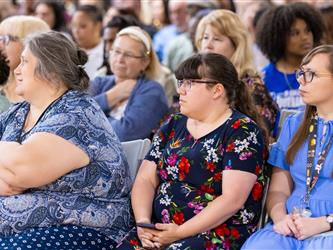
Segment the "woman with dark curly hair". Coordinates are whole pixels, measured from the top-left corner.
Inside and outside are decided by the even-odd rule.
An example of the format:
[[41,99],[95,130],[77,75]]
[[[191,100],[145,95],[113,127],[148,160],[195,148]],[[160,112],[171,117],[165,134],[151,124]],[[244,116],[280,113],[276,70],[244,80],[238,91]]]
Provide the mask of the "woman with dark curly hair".
[[299,85],[296,79],[295,70],[299,68],[302,58],[313,48],[319,44],[323,33],[323,23],[319,12],[309,5],[305,3],[293,3],[291,4],[274,7],[263,14],[258,23],[257,32],[257,44],[264,54],[269,58],[270,62],[263,70],[264,74],[264,80],[267,87],[278,104],[280,109],[302,109],[304,105],[299,95],[298,91]]

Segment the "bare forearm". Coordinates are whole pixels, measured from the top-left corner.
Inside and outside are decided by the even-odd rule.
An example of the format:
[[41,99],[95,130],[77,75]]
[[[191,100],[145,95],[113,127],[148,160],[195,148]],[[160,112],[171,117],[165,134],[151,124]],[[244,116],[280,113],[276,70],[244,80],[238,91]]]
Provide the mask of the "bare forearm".
[[267,198],[267,203],[266,201],[267,206],[267,210],[274,223],[275,223],[278,221],[279,221],[287,214],[286,205],[285,205],[288,198],[289,197],[285,194],[280,192],[270,192]]
[[155,193],[155,187],[150,183],[144,180],[142,180],[138,179],[135,183],[133,187],[131,197],[132,205],[136,222],[149,222],[151,221],[152,211],[152,206]]

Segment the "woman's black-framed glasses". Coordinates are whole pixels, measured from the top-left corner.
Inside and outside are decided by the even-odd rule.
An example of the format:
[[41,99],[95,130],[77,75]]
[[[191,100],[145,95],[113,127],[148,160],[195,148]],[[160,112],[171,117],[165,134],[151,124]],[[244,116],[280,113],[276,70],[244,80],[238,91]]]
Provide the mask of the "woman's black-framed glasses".
[[187,93],[191,88],[194,83],[205,84],[216,84],[220,82],[213,80],[209,80],[193,79],[183,79],[181,80],[177,80],[177,84],[178,88],[179,88],[183,87]]
[[10,35],[6,34],[8,35],[0,35],[0,43],[2,43],[7,46],[11,41],[18,41],[19,39],[19,37]]
[[333,76],[333,74],[327,73],[320,73],[309,70],[298,69],[297,71],[296,69],[296,78],[299,82],[300,80],[301,76],[306,84],[311,83],[314,77],[315,76],[319,77],[324,76]]

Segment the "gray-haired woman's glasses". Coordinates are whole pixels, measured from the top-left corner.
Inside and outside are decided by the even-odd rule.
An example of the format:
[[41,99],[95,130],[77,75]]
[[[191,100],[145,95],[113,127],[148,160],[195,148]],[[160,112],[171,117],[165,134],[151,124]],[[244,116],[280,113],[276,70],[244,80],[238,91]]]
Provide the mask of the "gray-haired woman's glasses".
[[18,41],[20,40],[19,37],[10,35],[0,35],[0,43],[2,43],[7,46],[11,41]]
[[183,79],[181,80],[177,80],[177,84],[178,88],[179,88],[183,87],[187,93],[189,91],[194,83],[205,84],[216,84],[220,82],[213,80],[209,80],[193,79]]
[[327,73],[322,73],[316,72],[309,70],[298,69],[296,72],[296,78],[299,82],[301,77],[303,78],[303,80],[306,84],[311,83],[315,75],[317,77],[326,76],[333,76],[333,74]]

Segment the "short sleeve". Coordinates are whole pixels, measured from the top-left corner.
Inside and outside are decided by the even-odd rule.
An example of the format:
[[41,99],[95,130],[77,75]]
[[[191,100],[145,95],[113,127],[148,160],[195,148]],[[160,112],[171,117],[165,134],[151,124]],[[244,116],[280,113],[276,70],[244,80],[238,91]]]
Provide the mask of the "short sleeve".
[[262,168],[263,164],[264,144],[262,133],[258,127],[253,121],[248,118],[243,118],[235,120],[231,123],[231,127],[228,134],[227,142],[223,155],[223,170],[238,170],[248,172],[255,174],[258,167]]
[[287,117],[282,127],[278,140],[273,144],[272,145],[270,150],[268,162],[272,165],[280,168],[285,170],[289,170],[289,163],[288,165],[285,159],[285,158],[287,150],[293,136],[293,121],[295,117],[295,115],[290,115],[292,116]]
[[169,120],[164,123],[156,133],[153,138],[151,147],[145,158],[146,160],[153,161],[157,164],[158,164],[161,159],[169,138],[173,128],[176,120],[179,119],[179,115],[175,114],[177,115],[172,115]]
[[101,151],[103,151],[111,145],[111,148],[115,149],[119,141],[111,125],[97,103],[91,98],[75,92],[70,92],[54,108],[36,125],[28,136],[29,136],[33,133],[42,132],[46,132],[51,133],[63,138],[83,150],[88,156],[91,162],[101,156]]

